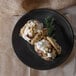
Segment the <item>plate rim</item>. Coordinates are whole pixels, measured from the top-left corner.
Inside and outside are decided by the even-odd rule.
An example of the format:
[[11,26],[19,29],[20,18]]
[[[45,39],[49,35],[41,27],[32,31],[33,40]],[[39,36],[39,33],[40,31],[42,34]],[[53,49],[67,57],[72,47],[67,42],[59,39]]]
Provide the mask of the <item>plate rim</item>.
[[[64,18],[64,19],[70,27],[70,29],[72,33],[73,39],[72,48],[73,50],[74,42],[74,34],[71,24],[68,20],[69,19],[66,19],[64,15],[63,15],[57,11],[52,9],[46,8],[41,8],[37,9],[34,9],[26,13],[22,16],[21,16],[17,22],[16,23],[13,30],[12,35],[12,45],[15,53],[20,61],[25,64],[19,57],[16,52],[13,45],[13,36],[14,30],[18,22],[26,15],[31,12],[38,10],[47,10],[52,11],[58,14]],[[59,64],[54,67],[54,68],[59,66],[65,62],[68,58],[70,55],[72,51],[72,49],[69,55],[64,61],[64,62]],[[39,70],[50,70],[48,69],[38,69]],[[28,66],[32,68],[34,67],[32,67],[26,64]],[[36,69],[38,68],[34,68],[35,69]],[[51,69],[52,69],[52,68],[51,67]]]

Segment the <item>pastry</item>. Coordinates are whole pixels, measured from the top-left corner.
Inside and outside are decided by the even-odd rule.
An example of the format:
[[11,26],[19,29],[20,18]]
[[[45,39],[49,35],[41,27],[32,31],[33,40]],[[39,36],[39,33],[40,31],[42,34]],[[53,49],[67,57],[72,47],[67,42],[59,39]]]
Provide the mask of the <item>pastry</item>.
[[40,21],[34,20],[28,20],[26,24],[20,29],[20,36],[26,40],[27,42],[31,43],[32,39],[36,36],[36,34],[40,33],[43,28],[43,23],[38,22]]

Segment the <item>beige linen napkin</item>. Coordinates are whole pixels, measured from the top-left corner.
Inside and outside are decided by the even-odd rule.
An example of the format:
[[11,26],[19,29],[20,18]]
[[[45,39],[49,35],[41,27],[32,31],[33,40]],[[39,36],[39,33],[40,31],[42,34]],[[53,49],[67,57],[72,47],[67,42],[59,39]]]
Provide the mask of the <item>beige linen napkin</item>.
[[[21,16],[22,15],[27,12],[26,11],[26,10],[23,9],[21,3],[22,5],[22,1],[20,0],[0,0],[0,76],[76,76],[75,71],[76,73],[75,69],[76,61],[76,51],[75,53],[76,47],[75,48],[76,44],[76,41],[74,47],[74,48],[72,53],[66,62],[60,66],[51,70],[39,71],[41,70],[35,70],[28,67],[21,62],[16,55],[12,47],[11,36],[12,38],[12,32],[15,25],[18,20]],[[74,8],[64,10],[64,12],[70,13],[66,15],[70,18],[69,19],[72,23],[72,25],[74,29],[75,35],[76,33],[76,25],[75,27],[76,21],[75,21],[76,19],[76,7],[72,7]],[[45,5],[43,6],[42,7],[46,7]],[[41,5],[39,6],[41,7]],[[49,8],[51,8],[50,6]]]
[[41,7],[46,7],[54,9],[59,9],[57,10],[61,9],[66,8],[68,7],[76,4],[76,0],[23,0],[22,5],[25,10],[29,10],[39,8],[37,7],[43,8]]
[[38,8],[44,8],[45,7],[46,8],[59,9],[57,10],[69,7],[73,5],[76,5],[76,0],[0,0],[0,14],[1,12],[4,13],[11,15],[18,15],[27,11]]

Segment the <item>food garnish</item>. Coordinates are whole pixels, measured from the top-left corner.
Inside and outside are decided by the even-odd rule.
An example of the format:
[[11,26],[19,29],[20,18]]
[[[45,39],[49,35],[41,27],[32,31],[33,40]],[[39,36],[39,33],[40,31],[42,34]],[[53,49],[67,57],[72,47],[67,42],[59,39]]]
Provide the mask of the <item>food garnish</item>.
[[24,39],[30,44],[33,45],[35,50],[39,56],[43,59],[47,61],[50,61],[56,58],[57,55],[61,54],[61,47],[57,42],[52,36],[54,35],[55,27],[55,23],[54,25],[55,19],[52,17],[48,17],[46,18],[45,19],[45,23],[46,27],[44,29],[43,27],[43,23],[42,23],[37,20],[28,20],[24,26],[20,29],[20,36]]

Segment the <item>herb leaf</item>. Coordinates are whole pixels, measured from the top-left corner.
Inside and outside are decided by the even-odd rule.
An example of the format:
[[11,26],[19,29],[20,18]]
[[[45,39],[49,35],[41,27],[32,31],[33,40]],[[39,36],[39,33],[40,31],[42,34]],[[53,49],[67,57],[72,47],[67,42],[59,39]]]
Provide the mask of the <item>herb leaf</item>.
[[52,17],[49,17],[45,18],[45,24],[48,30],[48,35],[51,36],[53,35],[54,30],[55,26],[54,23],[55,19]]

